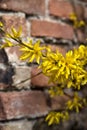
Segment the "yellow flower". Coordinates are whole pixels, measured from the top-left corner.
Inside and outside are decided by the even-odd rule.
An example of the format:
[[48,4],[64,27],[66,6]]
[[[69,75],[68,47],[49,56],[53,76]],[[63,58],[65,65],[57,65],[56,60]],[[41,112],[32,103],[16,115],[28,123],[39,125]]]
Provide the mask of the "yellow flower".
[[69,115],[67,111],[63,111],[65,112],[50,112],[47,116],[45,120],[48,121],[48,125],[57,124],[58,124],[62,121],[61,120],[65,121],[63,120],[68,120],[69,119]]
[[49,82],[56,82],[54,83],[59,82],[61,81],[59,80],[58,79],[60,71],[61,68],[62,70],[61,66],[63,62],[62,62],[60,66],[59,62],[65,58],[62,56],[63,55],[58,52],[54,53],[55,52],[48,52],[46,56],[42,58],[42,62],[40,66],[40,68],[41,68],[43,73],[47,76],[49,77]]
[[45,57],[42,58],[42,62],[40,66],[40,69],[41,67],[43,73],[47,76],[49,77],[49,83],[51,82],[62,85],[66,87],[67,86],[68,88],[73,87],[74,87],[74,88],[79,90],[81,87],[81,85],[85,85],[83,84],[87,83],[86,76],[87,78],[87,73],[83,66],[84,65],[87,63],[87,58],[86,47],[82,45],[77,49],[76,49],[73,51],[69,51],[67,52],[65,57],[60,54],[59,52],[55,52],[55,53],[51,51],[48,51]]
[[85,99],[80,97],[76,92],[74,95],[74,98],[71,100],[70,100],[66,103],[68,111],[69,110],[76,110],[76,112],[80,112],[78,111],[85,105],[86,101]]
[[56,113],[58,112],[50,112],[46,118],[46,121],[48,121],[48,125],[57,124],[61,123],[60,122],[61,114],[60,112]]
[[51,97],[53,97],[59,95],[60,95],[60,96],[64,94],[63,88],[61,86],[57,87],[59,86],[53,86],[55,87],[51,87],[49,90],[49,93]]
[[11,29],[11,33],[7,33],[6,36],[9,38],[15,39],[19,39],[21,35],[22,31],[22,27],[20,25],[20,29],[19,27],[18,32],[13,26]]
[[79,23],[79,27],[85,26],[86,24],[82,19]]
[[28,43],[22,43],[25,44],[21,46],[20,50],[23,52],[20,58],[21,60],[25,60],[29,59],[29,62],[33,62],[35,58],[36,60],[36,61],[39,65],[42,55],[42,50],[44,50],[44,47],[40,47],[40,41],[38,40],[34,45],[31,40],[30,43],[26,44]]
[[3,48],[10,47],[14,46],[12,42],[10,40],[6,39],[5,38],[5,43],[2,44],[0,48]]
[[77,19],[77,17],[75,13],[71,13],[69,18],[71,19],[69,20],[76,21]]
[[78,19],[75,13],[71,13],[73,14],[70,14],[70,20],[74,21],[73,22],[74,28],[79,28],[85,26],[87,24],[82,20],[78,20]]
[[1,21],[0,23],[0,27],[2,28],[3,27],[3,23]]

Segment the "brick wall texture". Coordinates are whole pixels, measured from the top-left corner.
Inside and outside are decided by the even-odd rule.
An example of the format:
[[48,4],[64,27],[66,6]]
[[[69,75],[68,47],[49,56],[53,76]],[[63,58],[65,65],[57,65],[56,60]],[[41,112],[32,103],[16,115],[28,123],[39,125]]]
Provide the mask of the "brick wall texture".
[[[50,110],[61,110],[62,107],[63,109],[64,102],[68,99],[66,96],[60,97],[50,98],[47,92],[48,88],[54,85],[52,84],[48,84],[48,78],[42,74],[37,75],[39,76],[33,77],[37,74],[41,71],[37,68],[37,65],[33,63],[33,65],[29,65],[25,62],[19,60],[20,52],[18,47],[7,48],[0,50],[0,106],[0,130],[37,130],[41,130],[46,129],[45,126],[40,128],[41,122],[49,111]],[[47,44],[51,47],[53,51],[57,50],[63,54],[64,56],[67,51],[76,47],[80,45],[81,43],[86,44],[87,33],[87,29],[85,28],[79,29],[77,30],[73,29],[73,27],[69,17],[71,13],[76,12],[78,19],[83,20],[87,23],[87,0],[4,0],[0,0],[0,19],[4,24],[6,30],[10,31],[11,26],[15,27],[17,29],[21,24],[23,32],[23,33],[22,37],[25,38],[29,37],[35,40],[40,39],[42,43],[43,44]],[[38,127],[34,127],[37,120],[40,124]],[[52,129],[49,127],[47,127],[47,130]],[[86,130],[87,130],[87,126],[86,125]],[[25,80],[25,82],[21,81]],[[57,128],[54,129],[57,130]]]

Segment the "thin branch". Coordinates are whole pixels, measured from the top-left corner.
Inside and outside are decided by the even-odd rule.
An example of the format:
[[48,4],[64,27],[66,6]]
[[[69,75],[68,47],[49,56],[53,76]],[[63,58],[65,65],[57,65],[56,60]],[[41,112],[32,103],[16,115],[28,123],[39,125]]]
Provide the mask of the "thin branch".
[[16,84],[13,85],[17,85],[25,82],[33,78],[34,78],[42,73],[42,71],[40,71],[40,72],[33,76],[24,80],[23,80],[20,82]]

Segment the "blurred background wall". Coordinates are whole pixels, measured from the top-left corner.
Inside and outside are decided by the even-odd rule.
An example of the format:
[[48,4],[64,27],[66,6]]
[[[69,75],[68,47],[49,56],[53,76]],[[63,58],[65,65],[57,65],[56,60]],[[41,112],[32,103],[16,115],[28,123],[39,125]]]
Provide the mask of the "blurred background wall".
[[[42,74],[39,75],[34,78],[29,78],[37,74],[40,70],[37,69],[37,67],[36,63],[30,64],[28,64],[19,60],[20,53],[18,47],[7,48],[3,50],[0,50],[0,130],[39,130],[44,129],[48,130],[51,129],[58,130],[59,128],[64,130],[65,129],[71,130],[67,124],[63,126],[49,127],[47,125],[43,120],[45,116],[48,112],[50,110],[57,109],[61,110],[63,103],[66,99],[66,97],[61,97],[63,98],[58,97],[51,99],[47,93],[47,89],[53,84],[48,84],[48,78],[46,77]],[[24,40],[28,37],[33,39],[35,41],[39,39],[40,39],[42,44],[45,44],[50,45],[53,51],[58,50],[63,54],[64,54],[69,50],[79,46],[81,44],[86,44],[87,32],[87,27],[78,29],[74,29],[71,21],[70,20],[70,14],[74,12],[75,12],[79,20],[84,20],[87,24],[87,0],[0,0],[0,19],[4,24],[6,31],[10,31],[11,27],[15,27],[17,30],[21,24],[23,32],[22,37]],[[85,115],[86,117],[82,118],[83,122],[85,121],[86,123],[84,125],[87,123],[86,119],[87,115]],[[75,121],[70,123],[74,125]],[[79,127],[83,129],[83,125]],[[0,38],[0,42],[2,42],[2,39]],[[41,126],[41,123],[45,124]],[[86,130],[87,130],[87,126],[86,126]]]

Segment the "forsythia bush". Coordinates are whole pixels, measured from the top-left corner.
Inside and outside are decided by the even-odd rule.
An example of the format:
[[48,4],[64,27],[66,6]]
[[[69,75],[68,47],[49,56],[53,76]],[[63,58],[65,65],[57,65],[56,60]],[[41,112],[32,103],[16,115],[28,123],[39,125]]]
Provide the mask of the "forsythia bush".
[[[42,73],[48,77],[49,77],[49,83],[51,83],[55,84],[55,86],[49,89],[49,93],[52,97],[58,95],[68,95],[65,90],[70,88],[73,93],[73,95],[69,95],[69,99],[65,104],[65,105],[64,109],[60,112],[56,111],[52,111],[47,115],[46,120],[46,122],[47,120],[49,125],[56,123],[57,124],[61,122],[59,121],[67,120],[69,117],[69,113],[70,111],[74,111],[78,112],[83,108],[86,106],[87,102],[85,97],[83,96],[85,95],[80,95],[79,92],[84,86],[87,82],[87,66],[86,68],[87,62],[87,47],[83,45],[80,45],[78,49],[71,50],[67,52],[65,56],[64,56],[60,53],[58,51],[54,52],[53,53],[49,46],[44,45],[40,45],[40,40],[39,40],[34,43],[33,42],[29,37],[27,40],[27,42],[23,41],[21,37],[21,35],[22,31],[21,26],[17,32],[16,29],[12,27],[11,29],[11,33],[6,32],[2,23],[0,23],[0,29],[1,33],[4,33],[4,42],[0,47],[1,49],[6,47],[10,47],[19,46],[22,53],[22,54],[20,57],[21,60],[26,60],[24,61],[31,62],[36,61],[37,65],[38,63],[38,68],[40,68]],[[82,21],[78,22],[75,15],[74,14],[70,16],[71,20],[73,20],[74,24],[74,27],[77,27],[84,26],[84,22]]]

